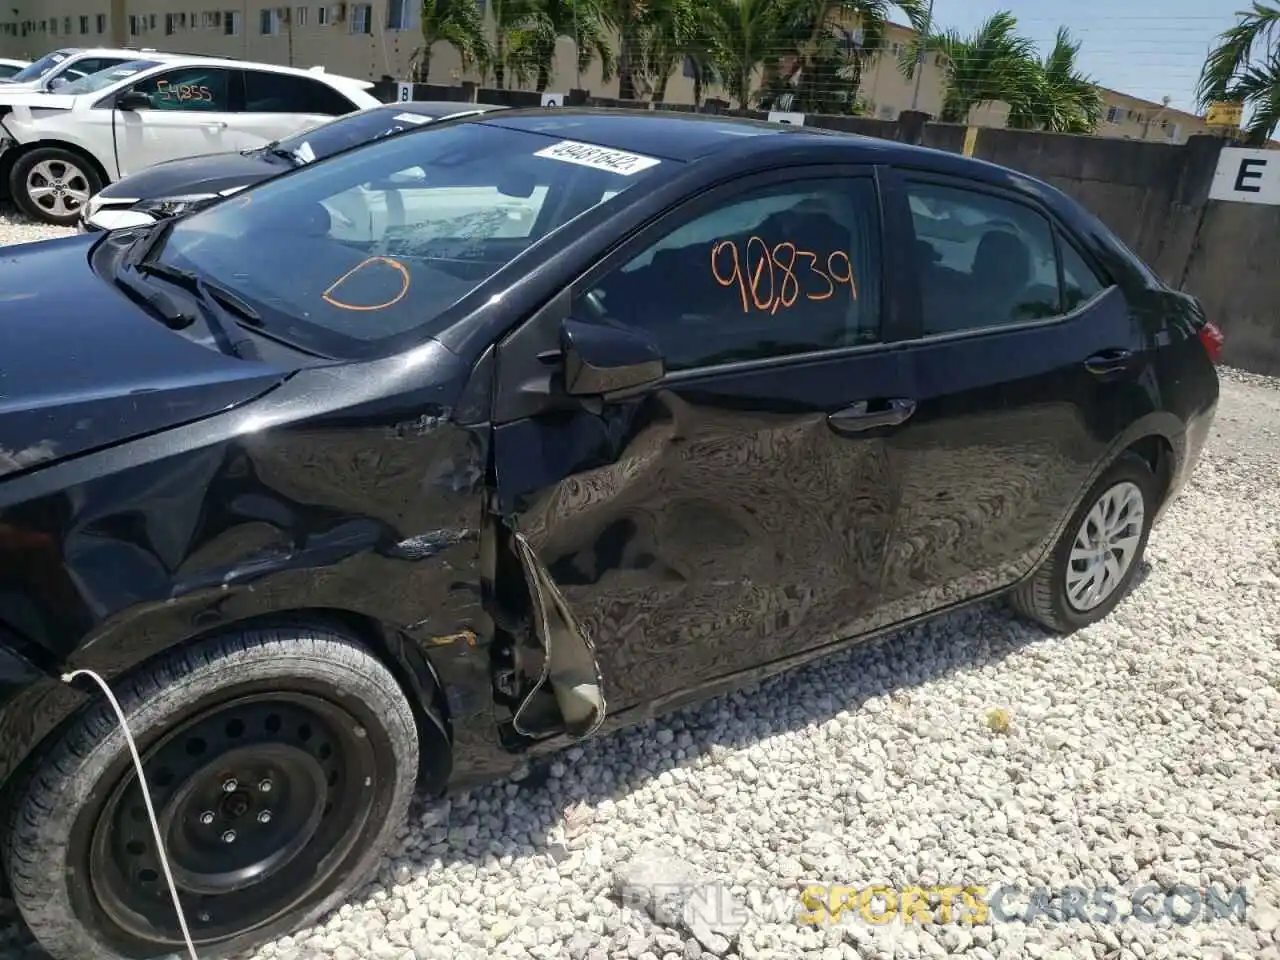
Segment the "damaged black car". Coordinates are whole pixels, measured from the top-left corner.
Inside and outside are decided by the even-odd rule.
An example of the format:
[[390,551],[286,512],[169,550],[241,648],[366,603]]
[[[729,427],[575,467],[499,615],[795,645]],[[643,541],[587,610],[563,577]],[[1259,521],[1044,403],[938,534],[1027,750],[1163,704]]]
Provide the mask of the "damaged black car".
[[[1166,287],[1097,220],[1047,184],[960,156],[804,128],[690,115],[512,110],[390,138],[288,172],[200,211],[149,226],[8,248],[0,272],[0,757],[4,862],[12,894],[38,941],[57,960],[161,957],[194,945],[202,958],[230,956],[309,924],[344,901],[375,868],[418,790],[432,795],[505,775],[523,759],[791,666],[966,602],[1000,596],[1049,629],[1068,632],[1106,616],[1134,582],[1151,526],[1192,473],[1216,409],[1219,335],[1194,299]],[[96,678],[117,698],[146,775],[139,779],[123,725]]]

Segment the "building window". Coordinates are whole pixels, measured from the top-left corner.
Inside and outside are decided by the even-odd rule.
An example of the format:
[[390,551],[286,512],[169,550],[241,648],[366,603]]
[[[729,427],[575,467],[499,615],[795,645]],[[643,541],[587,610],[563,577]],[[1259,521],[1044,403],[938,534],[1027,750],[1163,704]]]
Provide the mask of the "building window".
[[175,31],[175,19],[176,15],[171,13],[165,14],[164,31],[165,35],[168,36],[172,35]]
[[309,8],[305,6],[298,6],[295,11],[295,22],[298,27],[305,27],[308,23]]
[[372,4],[363,3],[350,6],[350,33],[355,34],[371,34],[372,16]]
[[1114,123],[1119,123],[1122,118],[1123,111],[1120,107],[1112,106],[1107,109],[1106,118],[1107,122]]
[[89,29],[90,21],[88,16],[79,16],[79,32],[81,35],[85,35],[89,33]]
[[277,8],[267,8],[260,11],[260,34],[264,36],[276,36],[279,32],[279,20]]
[[330,24],[329,9],[327,6],[320,6],[318,9],[318,16],[317,21],[319,26],[326,26]]
[[106,22],[107,18],[105,14],[97,14],[95,17],[95,32],[99,35],[106,33]]
[[130,36],[139,36],[139,21],[137,15],[128,15],[128,27]]
[[417,9],[417,3],[413,0],[387,0],[387,12],[386,29],[391,30],[404,30],[411,29],[416,26],[414,14]]
[[901,42],[892,42],[890,45],[890,53],[892,57],[896,58],[900,56],[902,48]]
[[69,16],[65,16],[63,22],[63,31],[64,35],[70,36],[72,32],[72,18]]
[[223,11],[222,20],[223,34],[229,36],[235,36],[241,34],[241,15],[239,11],[231,10]]

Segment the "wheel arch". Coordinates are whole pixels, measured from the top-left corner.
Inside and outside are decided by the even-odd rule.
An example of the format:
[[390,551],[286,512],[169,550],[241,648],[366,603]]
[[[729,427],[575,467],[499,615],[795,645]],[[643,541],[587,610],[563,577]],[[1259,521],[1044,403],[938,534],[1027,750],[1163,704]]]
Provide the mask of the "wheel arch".
[[[223,622],[151,649],[147,656],[116,671],[102,665],[85,664],[99,671],[112,687],[122,678],[143,670],[170,652],[214,637],[267,627],[330,628],[367,648],[390,670],[407,697],[417,721],[420,744],[419,791],[442,793],[453,770],[453,734],[446,695],[432,660],[394,625],[386,624],[366,613],[334,607],[308,607],[253,614],[238,620]],[[0,824],[8,823],[17,798],[16,792],[57,737],[94,699],[50,675],[25,686],[19,694],[0,706]],[[0,631],[9,632],[5,625],[0,622]]]
[[109,173],[100,159],[89,148],[71,141],[56,139],[43,139],[27,143],[21,143],[4,153],[0,163],[0,181],[6,190],[10,190],[10,180],[14,167],[20,158],[38,149],[53,148],[65,150],[83,158],[91,164],[104,186],[112,182],[114,178]]
[[1177,472],[1177,465],[1185,452],[1185,428],[1181,421],[1173,414],[1161,410],[1140,418],[1118,436],[1099,460],[1071,501],[1022,579],[1033,576],[1035,572],[1051,553],[1070,520],[1097,481],[1124,455],[1133,454],[1139,457],[1151,468],[1157,479],[1159,494],[1157,512],[1165,505]]

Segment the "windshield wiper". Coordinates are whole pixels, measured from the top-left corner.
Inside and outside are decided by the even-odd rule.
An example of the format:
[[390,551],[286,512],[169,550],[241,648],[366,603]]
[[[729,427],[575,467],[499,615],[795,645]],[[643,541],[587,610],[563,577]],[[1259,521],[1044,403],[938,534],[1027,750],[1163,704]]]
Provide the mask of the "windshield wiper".
[[196,296],[207,323],[221,347],[233,355],[246,359],[253,359],[245,354],[246,345],[256,355],[256,350],[251,341],[236,337],[233,330],[222,317],[219,311],[210,307],[209,301],[214,301],[221,307],[236,316],[246,325],[262,328],[264,324],[258,312],[232,292],[208,281],[193,272],[158,261],[143,261],[133,267],[141,275],[158,277],[184,289]]

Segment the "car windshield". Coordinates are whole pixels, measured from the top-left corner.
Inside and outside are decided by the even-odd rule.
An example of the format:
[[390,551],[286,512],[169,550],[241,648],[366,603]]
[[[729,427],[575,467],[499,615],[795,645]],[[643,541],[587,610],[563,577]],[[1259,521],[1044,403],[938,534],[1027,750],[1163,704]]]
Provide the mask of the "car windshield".
[[280,141],[272,146],[273,150],[294,157],[299,163],[309,163],[365,142],[428,123],[432,120],[431,116],[390,107],[377,107],[348,114]]
[[33,81],[41,79],[72,55],[72,51],[64,50],[56,50],[33,62],[23,69],[9,78],[13,82],[20,83]]
[[236,293],[262,314],[267,332],[327,355],[354,359],[392,352],[440,331],[446,311],[535,244],[579,215],[646,180],[669,161],[481,123],[463,123],[384,139],[250,189],[176,223],[158,253],[161,261],[202,276]]
[[159,65],[159,61],[147,60],[138,60],[120,64],[80,78],[57,88],[56,93],[74,95],[93,93],[119,82],[143,70]]

